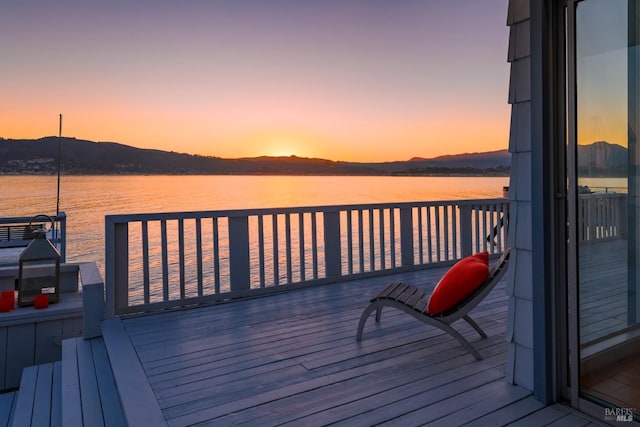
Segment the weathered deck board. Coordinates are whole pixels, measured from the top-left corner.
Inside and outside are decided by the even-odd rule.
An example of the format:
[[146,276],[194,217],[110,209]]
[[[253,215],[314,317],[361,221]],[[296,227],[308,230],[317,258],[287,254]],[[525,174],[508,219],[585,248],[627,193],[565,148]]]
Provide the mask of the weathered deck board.
[[[104,340],[100,338],[85,340],[81,338],[74,338],[63,341],[63,357],[58,388],[65,391],[60,400],[62,410],[61,425],[92,426],[98,426],[113,427],[126,425],[109,360],[107,354]],[[54,384],[56,380],[56,371],[54,371]]]
[[[24,368],[20,384],[20,392],[16,393],[12,405],[3,409],[4,405],[0,403],[0,426],[8,425],[18,427],[58,426],[61,424],[60,403],[61,393],[59,380],[60,376],[60,362],[53,362]],[[8,421],[11,416],[12,420]]]
[[[428,270],[330,285],[266,297],[124,319],[123,324],[169,426],[185,426],[199,423],[217,425],[324,425],[332,423],[343,425],[370,425],[387,422],[391,425],[448,424],[502,425],[534,416],[545,409],[525,389],[506,384],[504,377],[506,343],[504,339],[507,299],[502,283],[470,314],[490,336],[483,340],[464,321],[454,324],[478,349],[485,359],[478,362],[450,336],[397,310],[386,308],[380,324],[369,321],[360,344],[355,341],[356,326],[362,310],[370,299],[391,281],[399,280],[431,289],[447,268]],[[565,416],[570,413],[559,407],[558,412]]]
[[159,426],[166,425],[165,420],[158,407],[144,374],[141,370],[137,356],[126,334],[119,318],[114,318],[103,323],[104,340],[108,349],[109,359],[113,369],[114,379],[117,383],[124,416],[128,425],[150,425]]
[[580,289],[579,293],[580,315],[580,337],[583,344],[595,340],[608,334],[623,329],[627,326],[627,267],[627,241],[620,239],[611,240],[584,244],[579,247],[579,261]]
[[8,392],[0,394],[0,427],[8,427],[10,424],[11,418],[13,411],[14,406],[17,399],[17,392]]

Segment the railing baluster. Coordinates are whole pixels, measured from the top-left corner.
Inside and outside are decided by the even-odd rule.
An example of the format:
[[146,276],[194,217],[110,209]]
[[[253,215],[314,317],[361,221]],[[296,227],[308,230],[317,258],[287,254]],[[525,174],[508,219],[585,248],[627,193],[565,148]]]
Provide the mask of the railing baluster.
[[433,245],[432,241],[433,237],[431,222],[431,206],[426,206],[426,212],[427,234],[428,257],[428,262],[431,263],[433,262]]
[[318,262],[318,258],[317,229],[317,212],[313,211],[311,215],[312,237],[312,256],[313,278],[318,280],[319,274]]
[[265,275],[265,258],[264,235],[264,222],[263,215],[258,215],[258,241],[259,263],[259,277],[260,287],[263,288],[266,286]]
[[434,211],[436,218],[435,217],[436,224],[435,228],[436,234],[436,240],[437,260],[438,262],[442,261],[441,252],[441,242],[440,219],[440,215],[441,207],[435,207]]
[[483,226],[481,237],[482,237],[483,251],[489,252],[489,241],[486,239],[490,232],[489,226],[490,222],[490,211],[488,205],[482,205],[482,209],[481,211]]
[[[395,209],[390,207],[389,212],[389,216],[390,244],[390,257],[391,255],[390,264],[391,269],[396,267],[396,244],[395,221]],[[411,241],[412,243],[412,238]]]
[[443,226],[444,232],[444,248],[445,260],[450,260],[449,249],[449,234],[450,236],[449,227],[449,212],[448,205],[444,204],[443,207],[443,212],[444,222]]
[[347,248],[348,274],[351,275],[353,274],[354,261],[353,256],[353,235],[352,216],[353,210],[347,210]]
[[503,249],[503,233],[505,233],[508,228],[508,204],[500,204],[500,213],[498,230],[497,237],[497,248],[500,253]]
[[299,244],[300,280],[302,282],[306,281],[305,260],[305,241],[304,218],[304,212],[298,213]]
[[141,227],[142,237],[142,250],[143,272],[143,299],[145,304],[148,304],[150,301],[150,289],[149,266],[149,253],[148,230],[148,221],[142,221]]
[[480,211],[480,206],[475,204],[474,208],[475,220],[475,248],[473,252],[478,253],[476,252],[480,252],[480,242],[481,236],[479,211]]
[[489,253],[495,253],[495,244],[494,242],[495,238],[494,233],[494,229],[497,234],[496,221],[496,205],[492,203],[489,207],[489,233],[487,238],[489,239]]
[[219,239],[219,222],[217,217],[212,217],[212,228],[213,250],[214,274],[214,291],[216,295],[220,293],[220,262]]
[[364,232],[363,217],[363,213],[362,209],[358,209],[358,231],[359,265],[360,269],[359,272],[362,273],[364,272]]
[[202,233],[201,218],[197,217],[195,222],[196,228],[195,232],[196,234],[196,242],[197,274],[197,296],[204,296],[203,275],[203,264],[202,241]]
[[292,282],[292,255],[291,232],[291,224],[290,215],[288,212],[285,216],[285,232],[286,262],[286,266],[287,282],[290,283]]
[[180,298],[184,300],[186,293],[185,286],[186,288],[185,279],[185,261],[184,238],[184,221],[182,218],[178,220],[179,246],[179,270],[180,292]]
[[385,225],[384,216],[384,209],[379,209],[378,212],[379,221],[379,225],[378,230],[379,230],[380,260],[380,269],[382,270],[386,269],[386,261],[385,238],[385,232],[384,223]]
[[[422,207],[417,207],[416,210],[418,222],[418,264],[424,264],[424,250],[423,237],[424,239],[423,230],[422,211]],[[411,254],[413,260],[414,259],[413,254]],[[402,232],[403,236],[406,233]],[[404,254],[402,259],[404,260]],[[413,235],[412,240],[413,242]]]
[[274,285],[279,285],[279,256],[278,225],[278,215],[273,213],[272,218],[272,225],[273,257],[273,275]]
[[370,271],[375,271],[375,250],[374,227],[374,214],[373,209],[369,209],[369,229],[370,263]]
[[456,205],[451,205],[452,225],[452,239],[453,259],[459,259],[458,252],[459,245],[457,231],[459,225],[458,216],[458,210]]
[[162,259],[163,291],[163,301],[169,301],[169,272],[168,261],[167,224],[166,220],[161,220],[161,237]]

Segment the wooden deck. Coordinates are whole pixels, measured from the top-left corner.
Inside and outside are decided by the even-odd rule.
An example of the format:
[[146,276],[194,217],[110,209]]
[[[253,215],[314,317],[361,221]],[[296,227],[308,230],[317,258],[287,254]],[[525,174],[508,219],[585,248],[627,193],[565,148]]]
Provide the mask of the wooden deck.
[[430,290],[445,271],[446,267],[322,286],[270,296],[135,317],[111,319],[103,323],[104,337],[88,340],[80,338],[63,341],[63,363],[25,369],[19,391],[0,395],[0,427],[49,425],[108,426],[188,426],[192,425],[305,426],[435,425],[594,426],[600,424],[559,405],[544,406],[525,389],[507,384],[504,378],[506,345],[504,337],[507,302],[503,282],[470,314],[489,335],[482,340],[465,321],[454,324],[485,358],[477,362],[454,338],[399,311],[385,308],[380,325],[370,318],[360,344],[355,337],[359,317],[368,300],[391,281],[401,280]]
[[627,310],[628,274],[627,258],[628,244],[627,240],[618,239],[600,241],[595,243],[585,243],[580,246],[579,271],[580,336],[582,345],[586,345],[612,333],[619,332],[628,326]]
[[[149,392],[139,391],[137,408],[145,408],[144,399],[152,400],[150,413],[156,408],[171,426],[206,425],[290,425],[294,426],[335,425],[510,425],[598,425],[557,405],[545,407],[534,399],[527,390],[507,384],[504,378],[506,345],[504,336],[507,300],[502,283],[470,314],[490,336],[481,340],[464,321],[455,324],[485,358],[478,362],[451,337],[396,310],[385,309],[380,325],[369,319],[361,343],[355,341],[358,319],[367,301],[391,280],[401,280],[430,288],[442,276],[444,268],[342,283],[260,298],[125,319],[123,324],[150,387]],[[130,377],[136,377],[136,367],[132,367]]]

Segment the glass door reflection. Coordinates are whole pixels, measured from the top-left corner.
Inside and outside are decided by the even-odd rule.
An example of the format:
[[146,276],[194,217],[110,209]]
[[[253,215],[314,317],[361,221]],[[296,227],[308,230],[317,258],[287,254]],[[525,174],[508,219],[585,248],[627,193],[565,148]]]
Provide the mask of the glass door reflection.
[[636,33],[638,29],[637,11],[638,1],[585,0],[576,7],[576,113],[577,136],[576,165],[577,177],[578,293],[580,357],[580,392],[583,397],[611,407],[630,409],[637,413],[640,407],[640,331],[638,325],[639,305],[640,265],[638,245],[640,241],[640,178],[638,170],[639,157],[636,138],[638,127],[638,74]]

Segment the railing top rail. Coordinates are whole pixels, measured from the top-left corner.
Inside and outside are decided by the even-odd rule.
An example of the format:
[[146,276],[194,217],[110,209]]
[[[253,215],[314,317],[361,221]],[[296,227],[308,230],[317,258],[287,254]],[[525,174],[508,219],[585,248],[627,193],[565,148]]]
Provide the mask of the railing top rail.
[[[22,216],[18,217],[0,217],[0,225],[13,224],[26,224],[30,222],[33,216]],[[50,215],[53,220],[57,222],[61,221],[66,220],[66,216],[65,212],[61,212],[57,215]]]
[[625,193],[586,193],[582,194],[578,194],[579,199],[580,198],[625,198],[629,195]]
[[149,213],[127,214],[115,214],[105,216],[106,224],[138,221],[161,220],[168,220],[178,218],[189,218],[236,217],[276,214],[324,212],[330,212],[367,209],[408,208],[434,206],[480,206],[490,204],[508,203],[509,199],[499,198],[492,199],[477,199],[434,201],[419,201],[409,202],[332,205],[289,207],[246,209],[215,210],[203,211]]

